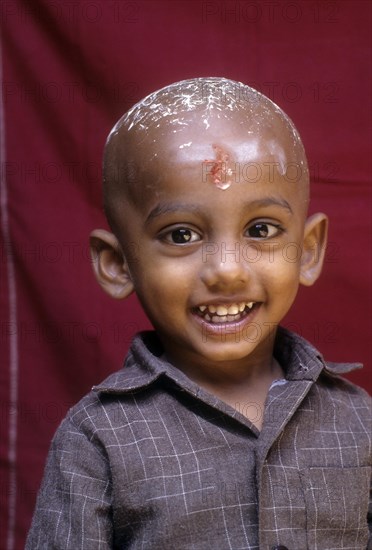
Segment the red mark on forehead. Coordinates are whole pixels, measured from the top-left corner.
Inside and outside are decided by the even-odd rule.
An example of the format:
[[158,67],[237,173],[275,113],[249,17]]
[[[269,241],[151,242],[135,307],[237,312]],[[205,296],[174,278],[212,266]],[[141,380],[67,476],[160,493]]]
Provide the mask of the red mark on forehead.
[[230,155],[219,146],[215,144],[212,144],[212,147],[215,152],[215,160],[206,159],[203,164],[203,175],[205,178],[205,180],[203,176],[203,181],[208,181],[214,183],[218,188],[222,189],[226,189],[230,186],[232,182],[231,178],[232,172],[231,168],[227,168],[227,164],[230,160]]

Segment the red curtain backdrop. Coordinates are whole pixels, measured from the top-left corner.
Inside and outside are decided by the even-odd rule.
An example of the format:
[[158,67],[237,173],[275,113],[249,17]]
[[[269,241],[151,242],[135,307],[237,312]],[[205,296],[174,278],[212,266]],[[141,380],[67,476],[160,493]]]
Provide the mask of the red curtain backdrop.
[[150,326],[134,297],[119,303],[104,295],[93,278],[88,251],[88,234],[94,227],[107,227],[102,213],[100,176],[102,151],[106,136],[117,118],[135,102],[154,90],[175,81],[196,76],[224,76],[251,84],[279,104],[294,120],[304,140],[312,173],[312,211],[327,211],[331,222],[328,252],[322,279],[312,288],[303,288],[285,324],[311,340],[330,361],[364,361],[365,369],[352,375],[351,379],[371,391],[370,257],[370,182],[371,142],[370,1],[303,1],[73,0],[4,0],[0,3],[2,72],[1,133],[1,311],[1,521],[0,548],[22,550],[51,437],[68,408],[97,383],[120,366],[134,332]]

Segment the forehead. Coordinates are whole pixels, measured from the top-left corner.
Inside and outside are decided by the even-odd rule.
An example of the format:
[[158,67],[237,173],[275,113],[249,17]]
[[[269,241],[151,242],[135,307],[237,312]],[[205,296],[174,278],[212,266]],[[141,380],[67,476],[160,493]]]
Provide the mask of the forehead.
[[178,142],[167,142],[160,156],[147,163],[145,168],[139,170],[134,197],[134,204],[137,213],[147,217],[151,210],[160,208],[160,212],[188,209],[191,204],[207,214],[219,217],[230,216],[238,216],[252,204],[264,203],[269,205],[271,201],[289,204],[292,212],[301,215],[306,212],[306,195],[301,179],[302,173],[297,171],[297,164],[294,171],[286,171],[285,154],[279,149],[272,150],[259,140],[254,143],[247,143],[239,150],[240,141],[234,148],[235,141],[222,136],[218,145],[203,140],[195,143],[195,148],[189,147],[179,149]]
[[[259,172],[262,178],[277,171],[281,176],[288,174],[288,181],[293,182],[295,173],[297,180],[306,180],[307,171],[306,160],[299,143],[293,141],[293,135],[283,126],[282,121],[271,118],[259,123],[243,119],[235,112],[219,117],[217,112],[210,114],[208,118],[203,120],[199,113],[182,113],[179,127],[171,128],[162,122],[149,129],[145,136],[135,136],[125,148],[127,152],[125,159],[131,161],[131,165],[136,176],[134,181],[140,188],[142,182],[153,188],[158,187],[166,180],[176,181],[182,174],[200,183],[215,183],[220,190],[237,181],[255,181],[254,174]],[[208,128],[204,128],[204,120],[208,121]],[[216,177],[211,179],[213,173]]]

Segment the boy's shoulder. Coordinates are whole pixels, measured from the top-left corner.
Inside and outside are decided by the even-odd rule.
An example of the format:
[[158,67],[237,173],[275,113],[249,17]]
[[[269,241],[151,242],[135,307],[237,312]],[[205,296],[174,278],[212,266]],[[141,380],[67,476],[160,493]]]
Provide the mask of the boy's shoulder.
[[134,409],[138,410],[138,403],[142,395],[147,391],[147,396],[144,401],[150,406],[153,395],[165,392],[157,381],[164,376],[173,381],[180,386],[184,385],[187,378],[184,374],[164,360],[161,356],[163,352],[155,331],[143,331],[135,336],[126,357],[122,368],[112,373],[100,383],[92,387],[90,391],[69,409],[58,431],[71,428],[71,424],[77,430],[91,434],[96,432],[104,425],[110,425],[111,419],[118,415],[118,408],[122,410]]

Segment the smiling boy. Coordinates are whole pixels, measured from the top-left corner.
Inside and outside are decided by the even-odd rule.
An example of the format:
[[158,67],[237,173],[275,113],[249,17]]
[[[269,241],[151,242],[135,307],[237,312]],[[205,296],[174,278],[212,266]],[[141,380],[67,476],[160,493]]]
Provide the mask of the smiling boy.
[[371,470],[371,409],[368,394],[338,376],[357,366],[325,363],[318,351],[303,339],[278,327],[294,301],[299,284],[312,285],[320,274],[326,245],[327,217],[320,213],[307,218],[309,178],[305,154],[299,135],[289,119],[272,101],[245,85],[217,77],[178,82],[148,96],[125,114],[111,131],[105,148],[104,167],[105,210],[113,232],[95,230],[91,237],[95,273],[100,284],[113,297],[121,300],[135,291],[155,330],[135,337],[123,368],[97,387],[70,411],[54,438],[27,548],[59,548],[242,549],[366,549],[371,518],[368,511]]

